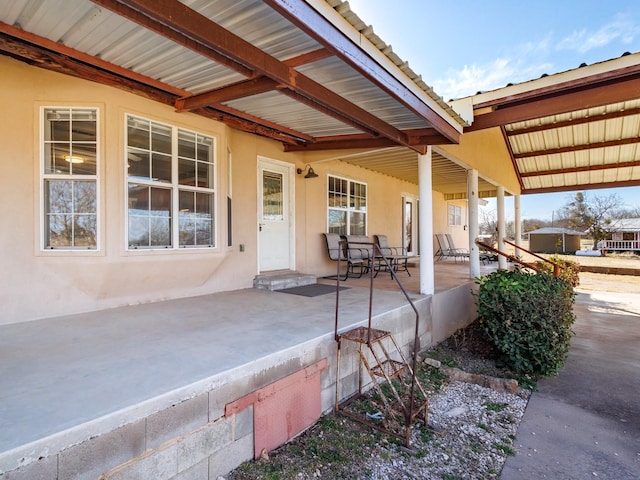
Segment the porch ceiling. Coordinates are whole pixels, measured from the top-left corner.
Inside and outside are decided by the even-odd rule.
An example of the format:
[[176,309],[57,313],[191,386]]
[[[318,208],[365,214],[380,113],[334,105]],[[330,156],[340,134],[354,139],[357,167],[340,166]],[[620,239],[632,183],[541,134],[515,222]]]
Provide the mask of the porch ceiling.
[[[417,184],[417,153],[425,152],[427,146],[458,143],[463,132],[495,128],[500,129],[523,194],[640,185],[640,54],[633,54],[456,101],[472,106],[474,120],[467,123],[365,24],[340,0],[35,0],[0,2],[0,52],[37,66],[117,87],[175,107],[177,112],[191,112],[226,123],[234,128],[280,141],[285,151],[331,150],[340,154],[342,160]],[[463,158],[452,161],[436,152],[433,162],[433,186],[448,198],[466,198],[466,169]],[[481,178],[492,173],[480,170],[480,196],[495,196],[495,186]],[[351,155],[356,150],[370,149],[367,155]]]
[[0,52],[41,67],[103,83],[137,93],[172,106],[179,112],[192,112],[226,123],[232,127],[281,141],[286,151],[401,146],[416,152],[424,152],[427,144],[458,143],[465,122],[368,28],[350,10],[347,3],[335,0],[97,0],[16,0],[0,4]]
[[465,132],[489,128],[500,128],[511,155],[523,194],[553,192],[640,185],[640,54],[623,54],[620,58],[587,66],[583,65],[576,69],[471,97],[475,117],[471,126],[465,128]]

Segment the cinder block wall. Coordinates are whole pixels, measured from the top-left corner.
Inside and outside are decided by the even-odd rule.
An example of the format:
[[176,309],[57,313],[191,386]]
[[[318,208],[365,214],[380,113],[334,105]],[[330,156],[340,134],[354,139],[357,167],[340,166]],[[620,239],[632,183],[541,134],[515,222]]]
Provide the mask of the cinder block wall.
[[[252,406],[225,417],[225,406],[259,389],[269,385],[326,358],[329,365],[322,371],[320,389],[322,412],[329,412],[334,408],[336,395],[336,344],[331,333],[285,352],[278,352],[260,361],[210,380],[205,386],[194,388],[191,395],[107,432],[88,436],[85,440],[38,458],[22,458],[21,466],[0,475],[1,480],[122,480],[126,479],[191,480],[214,479],[229,472],[241,463],[254,457],[254,419]],[[391,331],[408,358],[413,350],[415,322],[415,312],[408,305],[376,317],[374,327]],[[341,399],[357,392],[359,364],[356,345],[345,345],[340,368]],[[420,317],[420,348],[424,349],[432,344],[431,296],[416,301]]]

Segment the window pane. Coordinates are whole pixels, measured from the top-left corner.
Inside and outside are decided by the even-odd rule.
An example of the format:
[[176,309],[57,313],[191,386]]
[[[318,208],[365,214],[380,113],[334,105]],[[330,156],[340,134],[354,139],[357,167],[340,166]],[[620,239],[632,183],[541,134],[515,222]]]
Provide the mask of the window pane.
[[128,117],[127,140],[129,146],[145,150],[150,150],[150,145],[149,122],[141,119]]
[[171,182],[172,175],[171,174],[171,156],[161,154],[153,153],[152,156],[152,169],[151,176],[152,180],[155,180],[165,182]]
[[151,149],[155,152],[163,153],[167,154],[171,154],[171,128],[167,126],[155,123],[152,123],[151,145]]
[[178,161],[178,167],[179,183],[183,185],[196,186],[196,166],[195,161],[190,159],[186,159],[180,158]]
[[46,217],[46,246],[51,248],[62,247],[69,247],[73,246],[73,234],[72,215],[48,214]]
[[96,247],[97,241],[96,192],[96,183],[92,181],[46,181],[45,186],[45,246],[50,247],[73,247],[77,246]]
[[132,148],[128,148],[128,162],[127,166],[128,170],[128,175],[131,177],[150,178],[150,154],[151,153]]
[[73,188],[74,206],[74,213],[90,213],[95,214],[97,209],[96,200],[96,183],[92,181],[73,181],[74,190]]
[[213,188],[213,169],[211,164],[202,162],[197,162],[197,186],[205,188]]
[[171,246],[171,217],[170,213],[171,199],[171,190],[156,188],[142,185],[130,184],[128,189],[129,197],[129,247]]
[[279,173],[263,171],[263,210],[262,214],[263,218],[273,220],[283,220],[283,204],[282,187],[283,177]]
[[213,218],[211,213],[213,210],[213,195],[193,192],[181,191],[179,199],[180,206],[179,229],[180,246],[213,245]]
[[195,134],[181,130],[178,133],[178,155],[185,158],[194,159],[196,154]]
[[74,223],[74,245],[80,247],[91,247],[96,245],[97,230],[96,215],[76,215]]
[[96,144],[73,144],[71,154],[70,156],[64,158],[65,162],[70,165],[72,174],[81,175],[96,175],[97,171],[97,167]]
[[329,222],[328,229],[329,233],[336,233],[342,235],[347,234],[346,227],[346,212],[343,211],[329,210],[329,217],[328,224]]
[[366,235],[366,225],[365,218],[366,218],[365,214],[359,213],[350,213],[350,235]]

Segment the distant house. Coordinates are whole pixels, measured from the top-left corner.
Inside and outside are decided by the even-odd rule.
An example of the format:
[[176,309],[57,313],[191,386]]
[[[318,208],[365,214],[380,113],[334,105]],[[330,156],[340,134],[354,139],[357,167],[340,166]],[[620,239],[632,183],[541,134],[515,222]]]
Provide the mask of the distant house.
[[613,221],[611,226],[614,231],[608,235],[606,239],[599,243],[599,248],[608,251],[629,251],[640,252],[640,218],[628,218],[626,219],[618,219]]
[[550,253],[573,252],[581,249],[580,240],[584,233],[579,231],[563,228],[545,227],[527,233],[529,241],[529,250],[538,253]]

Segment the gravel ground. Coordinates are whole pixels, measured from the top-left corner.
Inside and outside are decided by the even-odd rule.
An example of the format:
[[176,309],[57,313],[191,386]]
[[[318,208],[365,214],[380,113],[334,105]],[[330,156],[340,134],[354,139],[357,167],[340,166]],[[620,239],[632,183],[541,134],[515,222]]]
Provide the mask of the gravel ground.
[[[339,414],[326,414],[318,424],[284,446],[256,461],[245,463],[227,476],[225,480],[282,479],[347,479],[374,480],[418,479],[459,480],[489,480],[498,478],[507,457],[515,453],[514,439],[525,409],[530,392],[519,388],[515,395],[469,383],[451,381],[433,367],[422,366],[430,370],[437,392],[430,395],[428,429],[419,423],[413,426],[410,452],[400,442]],[[427,356],[441,358],[447,363],[479,373],[501,373],[493,365],[493,361],[470,352],[468,346],[476,351],[477,344],[466,337],[463,342],[457,338],[454,349],[446,341],[436,350],[427,352]]]
[[498,478],[507,456],[514,453],[513,441],[528,400],[522,396],[500,392],[469,383],[453,382],[444,387],[442,391],[431,398],[429,426],[436,433],[425,439],[415,432],[411,447],[420,453],[408,456],[404,450],[396,445],[366,460],[372,466],[375,473],[364,478],[372,480],[403,479],[491,479]]

